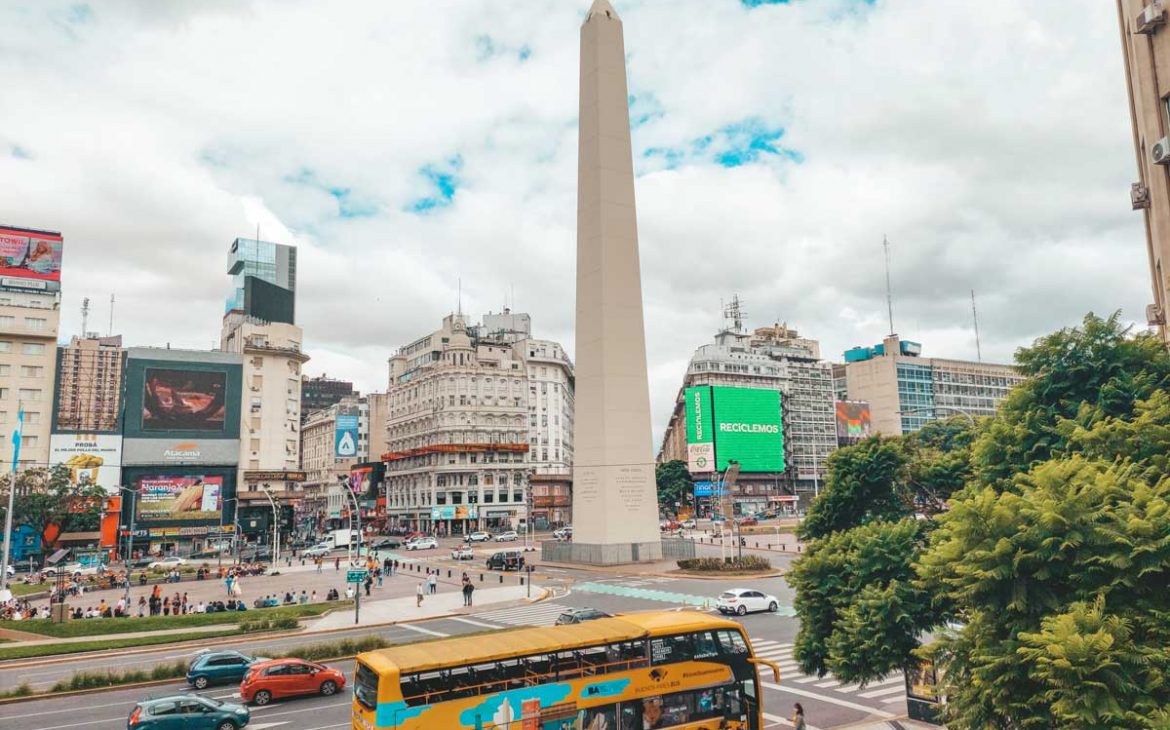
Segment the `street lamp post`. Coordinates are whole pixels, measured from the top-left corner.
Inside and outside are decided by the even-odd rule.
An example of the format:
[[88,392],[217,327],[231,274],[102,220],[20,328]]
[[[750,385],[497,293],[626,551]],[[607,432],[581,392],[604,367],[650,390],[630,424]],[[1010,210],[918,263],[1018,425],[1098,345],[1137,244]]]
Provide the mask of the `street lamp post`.
[[126,611],[129,612],[130,606],[131,564],[133,540],[135,528],[135,513],[137,490],[122,486],[116,486],[119,491],[130,493],[130,517],[125,557],[124,562],[126,576],[125,595]]
[[274,517],[273,532],[273,552],[272,563],[274,571],[278,566],[279,556],[280,552],[279,537],[279,512],[277,503],[266,484],[262,484],[259,486],[268,499],[272,508]]
[[218,562],[217,566],[222,571],[222,545],[223,537],[222,535],[224,527],[223,518],[223,509],[225,509],[228,503],[237,501],[236,497],[225,499],[223,507],[220,511],[219,522],[219,529],[217,535],[218,545],[217,550]]
[[[357,549],[356,547],[358,562],[361,558],[361,548],[362,534],[360,510],[356,495],[348,485],[348,479],[343,475],[338,475],[338,484],[343,493],[348,495],[353,502],[354,508],[350,520],[351,532],[353,531],[356,519],[357,542]],[[347,555],[351,566],[354,564],[352,542],[352,537],[348,545]]]

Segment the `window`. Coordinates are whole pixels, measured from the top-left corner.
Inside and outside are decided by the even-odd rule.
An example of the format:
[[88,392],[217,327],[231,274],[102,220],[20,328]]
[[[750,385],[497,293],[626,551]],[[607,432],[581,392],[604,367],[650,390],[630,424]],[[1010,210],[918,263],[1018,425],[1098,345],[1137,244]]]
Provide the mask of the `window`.
[[0,364],[0,376],[6,376],[10,375],[11,366],[6,364]]
[[22,401],[35,402],[39,402],[41,399],[42,389],[27,389],[23,388],[19,390],[19,397]]
[[25,412],[25,423],[29,425],[38,425],[40,422],[40,412]]
[[12,341],[0,341],[0,353],[10,353],[12,350]]
[[0,327],[11,328],[15,326],[15,318],[12,316],[0,316]]
[[43,355],[45,352],[45,345],[40,343],[22,343],[22,354],[29,355]]
[[46,318],[41,318],[25,317],[24,321],[27,328],[32,331],[43,331],[47,322]]
[[45,369],[40,366],[35,366],[21,365],[21,377],[40,377]]

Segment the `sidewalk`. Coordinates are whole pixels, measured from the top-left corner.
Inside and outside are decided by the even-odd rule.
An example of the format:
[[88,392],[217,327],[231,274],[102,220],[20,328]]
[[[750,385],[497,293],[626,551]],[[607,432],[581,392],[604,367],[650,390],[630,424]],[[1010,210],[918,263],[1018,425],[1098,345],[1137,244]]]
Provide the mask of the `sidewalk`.
[[866,721],[861,723],[845,726],[840,726],[835,730],[946,730],[945,726],[935,725],[907,719],[896,719],[880,721]]
[[[446,592],[425,596],[422,606],[416,606],[416,596],[381,600],[361,605],[359,625],[394,623],[442,616],[454,613],[474,614],[475,608],[522,600],[527,596],[527,586],[506,586],[501,587],[477,589],[473,595],[475,606],[465,612],[462,593],[457,591]],[[305,633],[342,628],[348,628],[354,626],[354,612],[350,607],[322,617],[306,621]]]

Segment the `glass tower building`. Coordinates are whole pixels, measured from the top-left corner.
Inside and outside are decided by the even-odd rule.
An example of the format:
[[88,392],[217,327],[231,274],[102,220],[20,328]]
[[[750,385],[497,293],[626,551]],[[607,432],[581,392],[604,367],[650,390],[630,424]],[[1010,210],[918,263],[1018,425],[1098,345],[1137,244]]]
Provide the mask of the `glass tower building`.
[[244,310],[245,306],[246,277],[251,276],[294,293],[296,289],[296,247],[254,239],[238,238],[233,241],[229,252],[227,273],[233,276],[233,289],[225,304],[225,311]]

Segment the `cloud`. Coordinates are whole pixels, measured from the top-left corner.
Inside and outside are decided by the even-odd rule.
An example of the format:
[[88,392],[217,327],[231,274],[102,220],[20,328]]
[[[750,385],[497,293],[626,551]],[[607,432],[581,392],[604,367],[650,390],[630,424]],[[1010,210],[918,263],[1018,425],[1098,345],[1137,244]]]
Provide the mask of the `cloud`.
[[[465,312],[497,311],[506,301],[532,314],[537,334],[573,344],[578,29],[589,1],[556,0],[534,7],[518,0],[353,1],[343,14],[317,0],[63,2],[27,0],[0,4],[0,25],[21,30],[0,40],[0,221],[65,232],[62,337],[78,331],[82,296],[101,303],[117,292],[116,328],[133,344],[209,347],[219,339],[228,244],[239,235],[256,235],[300,246],[298,312],[312,359],[306,369],[355,379],[363,390],[385,387],[387,357],[398,347],[435,328],[455,304],[460,279]],[[625,0],[616,3],[625,27],[654,423],[660,435],[690,354],[720,327],[719,302],[737,292],[745,302],[750,326],[787,320],[836,359],[847,346],[875,344],[886,331],[882,236],[891,240],[895,327],[924,345],[924,355],[974,357],[969,291],[977,291],[984,359],[1004,360],[1037,335],[1079,320],[1088,309],[1140,318],[1149,287],[1140,215],[1131,211],[1125,196],[1134,171],[1115,12],[1094,0],[940,2]]]

